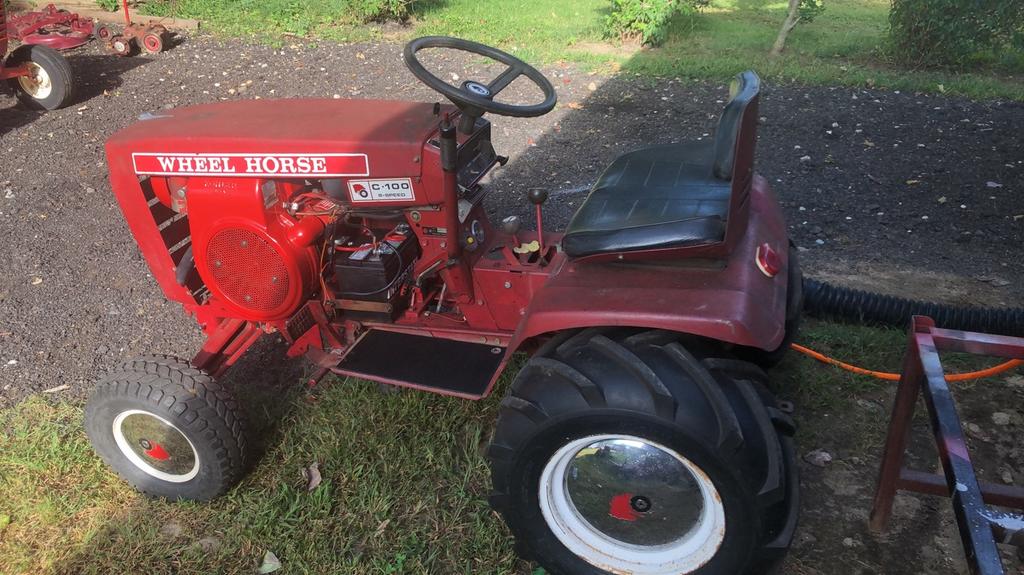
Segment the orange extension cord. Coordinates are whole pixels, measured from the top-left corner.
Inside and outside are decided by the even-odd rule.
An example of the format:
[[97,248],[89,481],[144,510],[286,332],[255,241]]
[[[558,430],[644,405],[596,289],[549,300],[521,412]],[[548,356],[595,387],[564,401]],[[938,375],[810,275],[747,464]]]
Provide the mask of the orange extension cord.
[[[830,357],[801,345],[795,343],[791,344],[792,349],[823,363],[830,364],[851,372],[866,375],[888,381],[898,381],[902,374],[895,373],[874,371],[849,364]],[[946,375],[946,380],[952,382],[962,381],[992,376],[1009,370],[1020,365],[1024,364],[1024,360],[1014,359],[983,370],[964,373]]]

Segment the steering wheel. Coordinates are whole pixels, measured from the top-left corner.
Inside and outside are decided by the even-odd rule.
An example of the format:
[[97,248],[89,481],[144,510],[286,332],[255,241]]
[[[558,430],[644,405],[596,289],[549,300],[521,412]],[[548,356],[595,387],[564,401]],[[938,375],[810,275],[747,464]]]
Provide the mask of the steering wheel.
[[[485,112],[514,117],[535,117],[551,112],[557,101],[557,96],[551,83],[541,72],[516,57],[495,48],[463,39],[440,36],[428,36],[412,40],[405,47],[403,54],[405,64],[414,75],[427,86],[445,96],[462,111],[463,117],[458,128],[464,133],[471,133],[476,120]],[[443,48],[471,53],[505,64],[507,68],[487,84],[466,80],[458,88],[427,71],[415,54],[425,48]],[[544,99],[541,103],[520,105],[495,102],[493,98],[520,76],[525,76],[542,91]]]

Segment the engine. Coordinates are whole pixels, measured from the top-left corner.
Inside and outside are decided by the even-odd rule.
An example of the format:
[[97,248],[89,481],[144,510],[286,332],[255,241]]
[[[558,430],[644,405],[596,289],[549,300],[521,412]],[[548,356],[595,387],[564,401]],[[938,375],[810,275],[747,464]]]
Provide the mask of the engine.
[[153,183],[157,198],[188,218],[191,235],[191,264],[211,295],[236,317],[264,321],[288,319],[316,291],[352,318],[391,322],[408,306],[409,297],[407,279],[420,252],[416,238],[408,224],[351,215],[349,203],[325,192],[320,181],[267,180],[228,178],[170,178]]
[[[189,107],[152,115],[112,136],[106,143],[112,186],[131,229],[157,280],[168,297],[183,304],[206,327],[227,318],[275,323],[291,319],[313,297],[346,318],[394,322],[413,302],[421,308],[429,297],[444,299],[439,276],[458,245],[472,252],[484,237],[481,223],[465,214],[480,207],[479,179],[500,161],[490,144],[490,124],[480,119],[473,134],[461,134],[454,160],[458,179],[449,188],[440,158],[439,121],[454,108],[426,103],[390,101],[254,100]],[[465,210],[443,210],[438,207],[453,202],[445,194],[457,185]],[[411,277],[421,256],[431,263]]]
[[318,245],[326,225],[320,217],[304,217],[288,212],[282,200],[300,184],[269,180],[189,178],[185,188],[185,208],[192,232],[192,255],[196,270],[211,293],[239,317],[267,321],[287,318],[311,295],[320,274]]

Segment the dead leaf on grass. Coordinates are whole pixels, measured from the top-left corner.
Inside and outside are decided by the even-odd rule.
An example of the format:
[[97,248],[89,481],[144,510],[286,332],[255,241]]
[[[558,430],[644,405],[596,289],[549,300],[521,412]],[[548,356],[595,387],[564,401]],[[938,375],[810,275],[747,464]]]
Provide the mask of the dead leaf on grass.
[[267,550],[263,558],[263,560],[257,572],[261,575],[272,573],[278,571],[282,565],[278,557],[271,551]]
[[319,486],[322,481],[322,477],[318,467],[319,463],[315,462],[303,469],[303,475],[307,482],[307,487],[306,485],[307,492],[311,492]]
[[571,109],[575,110],[579,110],[584,108],[583,104],[574,101],[568,103],[567,106]]

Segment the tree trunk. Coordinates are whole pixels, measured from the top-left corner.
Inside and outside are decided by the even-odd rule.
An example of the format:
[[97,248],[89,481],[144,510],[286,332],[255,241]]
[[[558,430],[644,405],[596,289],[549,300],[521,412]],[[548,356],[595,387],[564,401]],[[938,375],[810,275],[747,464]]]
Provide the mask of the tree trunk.
[[799,10],[800,0],[789,0],[789,4],[787,16],[780,30],[777,38],[770,52],[770,56],[779,56],[784,49],[787,36],[799,21]]

